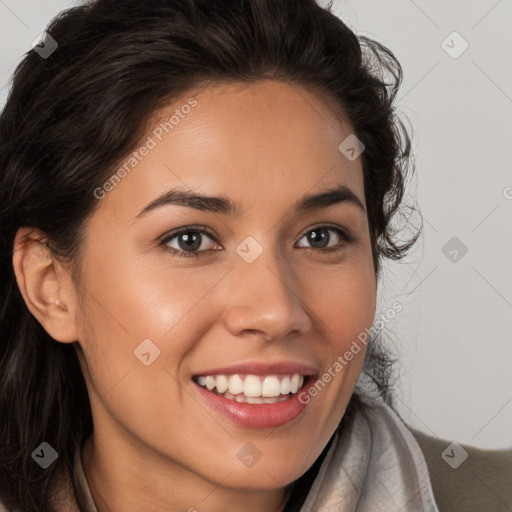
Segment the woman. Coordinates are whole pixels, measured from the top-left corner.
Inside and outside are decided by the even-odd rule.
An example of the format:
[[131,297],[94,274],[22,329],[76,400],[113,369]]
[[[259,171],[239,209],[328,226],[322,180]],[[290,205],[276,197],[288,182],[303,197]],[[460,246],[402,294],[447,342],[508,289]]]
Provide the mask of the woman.
[[[410,155],[410,138],[395,114],[393,102],[402,78],[401,67],[387,48],[363,37],[357,38],[340,20],[311,0],[173,1],[98,0],[68,10],[50,24],[48,34],[18,67],[0,125],[2,279],[0,403],[2,417],[0,497],[7,511],[276,511],[472,510],[475,494],[459,502],[467,483],[454,478],[448,493],[434,483],[446,475],[441,453],[449,444],[409,430],[393,409],[392,356],[383,348],[379,333],[384,321],[402,309],[396,302],[376,320],[376,293],[382,258],[402,258],[420,234],[399,245],[390,223],[401,206]],[[487,510],[507,499],[502,483],[484,501]],[[492,459],[502,475],[511,459],[501,452]]]

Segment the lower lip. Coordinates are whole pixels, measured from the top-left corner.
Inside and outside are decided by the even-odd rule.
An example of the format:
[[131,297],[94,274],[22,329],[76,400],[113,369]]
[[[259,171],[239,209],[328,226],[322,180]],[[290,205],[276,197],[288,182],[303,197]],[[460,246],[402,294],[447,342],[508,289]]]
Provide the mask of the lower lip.
[[206,401],[210,407],[224,415],[236,423],[245,427],[254,428],[270,428],[284,425],[290,422],[302,414],[307,404],[302,404],[298,398],[301,390],[286,400],[270,404],[256,404],[240,403],[234,400],[227,399],[222,396],[212,392],[194,383],[200,394]]

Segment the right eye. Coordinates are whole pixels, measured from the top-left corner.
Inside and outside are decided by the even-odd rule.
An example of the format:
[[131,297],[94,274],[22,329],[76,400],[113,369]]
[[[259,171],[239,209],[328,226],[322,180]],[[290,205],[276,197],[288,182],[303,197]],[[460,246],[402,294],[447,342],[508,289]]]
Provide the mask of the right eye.
[[173,231],[164,236],[159,245],[174,256],[178,255],[181,257],[198,257],[204,253],[213,250],[220,250],[208,247],[209,243],[205,238],[207,238],[211,241],[217,243],[211,234],[204,228],[183,227]]

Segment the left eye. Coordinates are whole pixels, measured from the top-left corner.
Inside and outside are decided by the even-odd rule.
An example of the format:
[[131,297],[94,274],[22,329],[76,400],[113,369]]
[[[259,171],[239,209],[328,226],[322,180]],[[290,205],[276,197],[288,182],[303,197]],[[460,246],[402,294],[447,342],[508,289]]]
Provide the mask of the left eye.
[[[349,241],[350,239],[348,235],[338,228],[322,226],[309,230],[299,241],[299,242],[305,239],[311,244],[313,249],[330,249],[335,247],[328,246],[330,241],[334,238],[335,246],[339,244],[340,241]],[[334,237],[331,235],[328,233],[334,233]]]

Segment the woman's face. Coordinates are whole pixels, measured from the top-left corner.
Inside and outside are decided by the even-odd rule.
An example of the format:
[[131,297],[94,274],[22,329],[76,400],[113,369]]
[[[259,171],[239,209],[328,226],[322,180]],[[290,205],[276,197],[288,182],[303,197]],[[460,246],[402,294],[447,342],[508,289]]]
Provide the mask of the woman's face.
[[[160,476],[191,474],[216,485],[241,489],[273,489],[284,486],[303,474],[320,454],[341,419],[359,376],[366,350],[360,350],[341,370],[333,371],[334,365],[361,332],[373,325],[376,287],[365,204],[361,158],[349,159],[337,148],[352,132],[350,125],[337,122],[326,102],[302,88],[271,80],[249,85],[230,85],[201,90],[191,102],[189,96],[156,117],[138,152],[136,165],[105,194],[86,227],[81,284],[76,289],[84,304],[77,326],[83,368],[92,404],[95,443],[123,461],[134,472],[150,473],[157,467]],[[331,379],[304,405],[292,388],[305,380],[302,391],[309,388],[330,369]],[[342,186],[347,190],[315,200],[310,198]],[[184,199],[184,195],[199,195],[202,199]],[[172,114],[178,116],[162,130]]]

